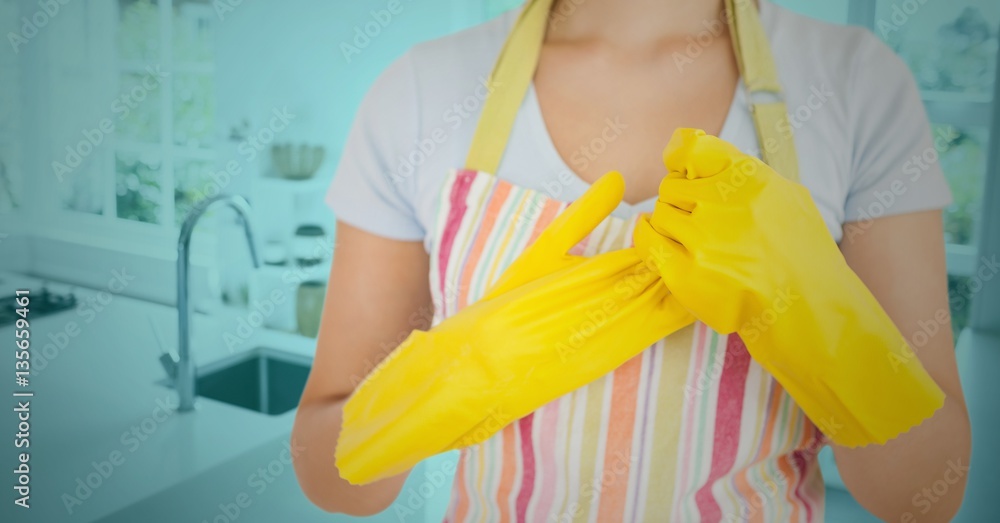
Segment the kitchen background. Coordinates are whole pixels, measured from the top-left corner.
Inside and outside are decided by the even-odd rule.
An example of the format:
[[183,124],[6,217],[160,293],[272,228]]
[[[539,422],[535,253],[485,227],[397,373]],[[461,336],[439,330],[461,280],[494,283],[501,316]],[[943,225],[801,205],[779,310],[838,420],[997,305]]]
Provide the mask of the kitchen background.
[[[16,288],[30,288],[33,349],[31,388],[38,392],[32,419],[32,510],[24,511],[3,500],[2,521],[349,521],[314,510],[298,491],[283,446],[310,360],[335,237],[334,218],[322,201],[358,103],[379,72],[412,44],[479,23],[519,4],[516,0],[368,0],[355,2],[204,0],[0,0],[0,149],[0,338],[14,340],[16,314],[9,305]],[[1000,486],[1000,389],[990,374],[1000,371],[1000,282],[990,258],[1000,249],[1000,134],[997,75],[1000,3],[995,0],[782,0],[777,3],[816,18],[870,27],[908,62],[921,87],[937,135],[945,137],[938,152],[956,199],[945,215],[953,323],[976,434],[976,462],[960,521],[1000,520],[1000,504],[989,498]],[[260,267],[255,266],[237,213],[213,205],[196,227],[190,243],[190,347],[198,372],[199,410],[177,413],[170,384],[178,376],[177,245],[182,223],[201,201],[222,194],[242,196],[251,206],[249,223]],[[452,455],[423,463],[398,503],[376,520],[438,520],[447,501]],[[830,521],[865,521],[825,456]],[[4,439],[18,430],[10,412],[2,417]],[[14,449],[0,453],[3,469],[16,469]],[[4,350],[4,366],[13,374],[14,357]]]

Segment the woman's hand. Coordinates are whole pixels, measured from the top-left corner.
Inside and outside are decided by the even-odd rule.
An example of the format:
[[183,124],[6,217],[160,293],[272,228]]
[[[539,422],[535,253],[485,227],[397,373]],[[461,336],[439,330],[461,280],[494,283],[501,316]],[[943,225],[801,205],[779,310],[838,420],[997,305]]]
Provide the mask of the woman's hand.
[[[679,129],[663,153],[668,175],[661,183],[656,211],[637,231],[636,245],[649,245],[648,239],[654,239],[661,249],[654,258],[667,286],[700,320],[721,333],[739,332],[746,342],[766,326],[762,317],[791,305],[798,299],[794,291],[805,291],[807,282],[815,291],[823,292],[825,277],[844,270],[846,265],[807,189],[800,184],[785,179],[757,158],[746,155],[727,142],[694,129]],[[668,242],[649,235],[655,234]]]
[[906,341],[861,280],[853,273],[827,230],[807,190],[775,173],[771,168],[721,140],[694,130],[679,130],[664,153],[669,174],[661,184],[658,205],[652,216],[636,228],[635,242],[640,251],[659,254],[652,259],[675,298],[702,321],[721,333],[739,332],[751,355],[780,382],[815,424],[836,443],[848,447],[885,443],[931,416],[944,402],[943,394],[915,357]]
[[511,423],[553,400],[607,374],[660,339],[694,321],[659,282],[657,274],[642,264],[633,248],[587,257],[567,254],[619,205],[625,184],[618,172],[599,179],[584,196],[568,207],[504,273],[483,299],[465,308],[428,331],[415,331],[358,387],[344,408],[344,423],[337,446],[337,465],[343,477],[358,485],[396,475],[425,458],[444,451],[480,443]]

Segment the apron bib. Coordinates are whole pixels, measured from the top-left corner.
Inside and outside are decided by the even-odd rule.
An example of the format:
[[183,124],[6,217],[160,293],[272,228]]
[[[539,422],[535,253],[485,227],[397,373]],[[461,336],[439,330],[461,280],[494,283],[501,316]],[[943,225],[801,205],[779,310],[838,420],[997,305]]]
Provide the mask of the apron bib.
[[[654,345],[604,377],[554,401],[512,424],[481,444],[461,450],[446,521],[610,522],[615,521],[822,521],[824,488],[815,456],[824,438],[776,381],[751,359],[739,336],[720,335],[698,321]],[[536,66],[552,0],[529,0],[510,34],[490,78],[493,90],[484,106],[465,168],[451,173],[443,185],[430,247],[430,278],[435,308],[435,324],[481,298],[506,267],[569,205],[540,192],[519,187],[494,176]],[[786,176],[797,179],[797,163],[792,137],[778,133],[787,114],[764,32],[752,1],[726,0],[742,80],[753,101],[753,114],[764,160]],[[638,214],[626,220],[612,215],[574,249],[573,254],[591,255],[629,247]]]

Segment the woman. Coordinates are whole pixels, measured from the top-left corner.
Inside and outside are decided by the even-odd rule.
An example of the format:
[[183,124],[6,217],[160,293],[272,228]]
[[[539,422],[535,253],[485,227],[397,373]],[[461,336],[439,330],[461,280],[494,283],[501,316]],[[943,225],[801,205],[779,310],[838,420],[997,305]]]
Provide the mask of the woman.
[[[361,106],[327,200],[338,215],[338,242],[314,367],[297,415],[294,439],[305,450],[296,458],[296,471],[309,498],[327,510],[363,515],[376,513],[393,503],[406,474],[358,487],[341,480],[333,459],[344,403],[359,381],[414,329],[425,329],[479,298],[500,260],[515,255],[491,244],[491,233],[515,226],[545,226],[548,203],[575,200],[603,173],[619,169],[626,178],[624,201],[614,214],[633,226],[639,213],[652,211],[664,172],[660,153],[675,128],[700,128],[799,175],[851,268],[861,278],[908,340],[948,307],[940,210],[950,202],[939,166],[912,162],[935,145],[916,87],[904,64],[869,32],[804,19],[765,0],[736,2],[739,32],[763,29],[771,49],[752,58],[729,26],[723,0],[555,1],[539,54],[522,57],[537,66],[493,169],[505,197],[528,194],[544,208],[486,222],[468,212],[450,232],[437,218],[455,209],[503,207],[496,190],[478,200],[455,201],[453,169],[462,168],[492,85],[485,80],[518,15],[511,12],[478,27],[413,48],[379,78]],[[823,515],[823,486],[815,455],[826,439],[770,375],[750,359],[738,338],[718,335],[698,323],[666,338],[605,377],[550,403],[482,443],[463,450],[452,493],[449,520],[523,520],[820,521]],[[917,502],[925,488],[969,460],[969,427],[947,324],[915,353],[948,398],[934,417],[881,447],[833,448],[845,483],[861,504],[881,519],[904,521],[944,521],[955,513],[963,495],[964,473],[932,503]],[[763,107],[782,98],[744,85],[769,76],[776,69],[789,117],[768,120]],[[467,244],[481,246],[441,255],[441,234],[467,234]]]

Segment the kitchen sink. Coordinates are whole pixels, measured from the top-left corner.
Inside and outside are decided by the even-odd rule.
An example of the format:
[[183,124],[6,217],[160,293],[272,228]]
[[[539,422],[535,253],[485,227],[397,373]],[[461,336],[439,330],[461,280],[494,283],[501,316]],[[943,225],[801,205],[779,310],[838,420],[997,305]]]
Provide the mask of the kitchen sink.
[[195,395],[269,415],[280,415],[293,409],[297,406],[305,385],[311,364],[308,358],[300,357],[277,350],[260,347],[197,369]]

